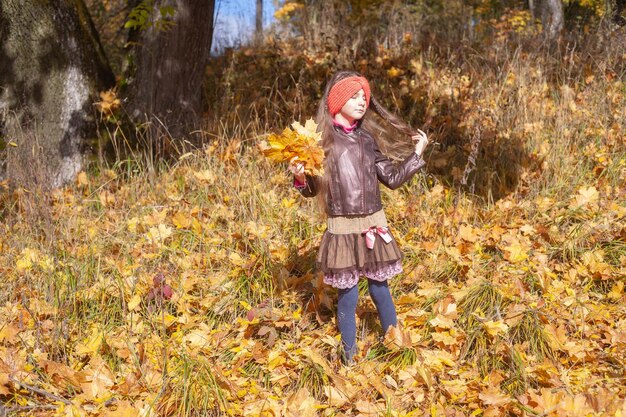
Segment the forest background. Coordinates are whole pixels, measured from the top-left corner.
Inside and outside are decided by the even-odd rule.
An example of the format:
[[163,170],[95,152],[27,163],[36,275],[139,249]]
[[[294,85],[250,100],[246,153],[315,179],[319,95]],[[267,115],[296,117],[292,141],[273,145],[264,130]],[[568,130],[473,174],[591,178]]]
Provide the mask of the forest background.
[[[501,416],[626,416],[626,296],[626,105],[626,39],[622,1],[407,0],[291,1],[277,3],[272,27],[261,27],[246,43],[211,56],[215,2],[169,1],[0,1],[0,275],[0,415],[117,416],[203,415],[288,416]],[[362,287],[358,316],[360,355],[352,368],[339,365],[334,290],[323,285],[313,263],[324,225],[314,201],[303,200],[291,186],[285,167],[269,163],[256,146],[270,134],[314,116],[323,87],[334,71],[347,68],[359,70],[371,80],[374,94],[413,126],[427,130],[435,143],[427,152],[427,171],[399,190],[382,192],[387,213],[405,255],[405,272],[391,283],[402,327],[380,339],[375,309]]]

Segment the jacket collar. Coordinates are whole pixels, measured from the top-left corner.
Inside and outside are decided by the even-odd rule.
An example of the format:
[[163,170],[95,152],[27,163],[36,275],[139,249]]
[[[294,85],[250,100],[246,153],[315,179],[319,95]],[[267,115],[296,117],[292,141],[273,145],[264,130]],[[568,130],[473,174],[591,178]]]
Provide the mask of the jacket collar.
[[336,129],[340,129],[344,131],[347,134],[354,132],[358,127],[358,121],[356,121],[350,126],[346,126],[338,122],[333,119],[333,125]]

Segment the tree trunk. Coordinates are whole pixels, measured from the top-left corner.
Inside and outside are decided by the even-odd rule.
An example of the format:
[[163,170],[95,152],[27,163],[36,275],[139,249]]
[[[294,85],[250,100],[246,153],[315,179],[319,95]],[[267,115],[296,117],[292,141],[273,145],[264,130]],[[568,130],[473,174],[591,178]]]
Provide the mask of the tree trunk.
[[535,19],[540,19],[542,24],[544,33],[548,39],[552,40],[558,37],[564,26],[564,14],[562,0],[529,0],[529,5],[532,14]]
[[72,179],[82,168],[89,141],[96,137],[93,103],[99,92],[113,85],[114,77],[110,70],[91,20],[82,0],[0,0],[0,118],[4,118],[0,126],[0,144],[2,165],[0,175],[28,185],[57,187]]
[[[163,155],[169,150],[161,148],[169,136],[179,138],[198,128],[203,107],[202,98],[202,84],[206,66],[210,57],[213,29],[214,0],[156,0],[154,4],[153,14],[157,17],[148,28],[137,31],[130,35],[134,45],[134,68],[129,68],[128,108],[133,119],[143,122],[150,121],[149,144],[157,154]],[[172,24],[164,30],[158,21],[164,22],[159,10],[170,5],[176,9]]]
[[258,43],[262,40],[263,28],[263,0],[256,0],[255,31],[255,36]]

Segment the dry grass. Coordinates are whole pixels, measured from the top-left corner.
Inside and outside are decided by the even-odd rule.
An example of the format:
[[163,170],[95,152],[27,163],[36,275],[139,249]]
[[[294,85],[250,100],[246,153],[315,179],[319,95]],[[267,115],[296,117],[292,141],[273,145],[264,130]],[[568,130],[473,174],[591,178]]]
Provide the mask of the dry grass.
[[[393,282],[394,297],[410,297],[399,305],[399,314],[416,340],[414,345],[390,352],[378,343],[375,326],[363,319],[365,355],[349,375],[336,363],[337,332],[333,323],[334,293],[318,283],[313,260],[323,228],[313,202],[298,198],[285,172],[262,159],[253,145],[267,132],[312,115],[321,86],[336,67],[353,61],[326,62],[314,33],[308,40],[272,43],[251,52],[237,51],[213,63],[208,87],[212,118],[202,134],[205,145],[196,147],[188,142],[172,142],[173,156],[166,162],[153,159],[155,152],[133,153],[119,125],[108,125],[118,161],[94,163],[84,181],[45,194],[46,216],[27,208],[19,194],[3,197],[0,242],[0,271],[5,281],[0,299],[8,323],[29,322],[28,337],[1,346],[25,352],[35,361],[35,346],[56,362],[84,368],[92,356],[103,358],[119,384],[136,373],[152,407],[167,415],[238,415],[255,400],[251,392],[261,393],[267,404],[305,389],[318,402],[325,401],[325,388],[348,380],[364,400],[378,400],[387,385],[367,386],[368,376],[399,384],[400,401],[389,396],[381,413],[409,412],[412,406],[432,411],[447,401],[460,408],[477,405],[477,394],[493,377],[505,393],[520,396],[533,394],[556,357],[578,372],[583,363],[548,337],[548,323],[575,343],[594,331],[589,356],[610,345],[616,327],[606,324],[591,326],[587,308],[591,303],[620,311],[620,292],[611,297],[626,259],[623,214],[618,209],[625,195],[626,167],[624,94],[623,33],[618,31],[581,38],[585,49],[565,43],[554,50],[537,45],[538,37],[495,29],[511,36],[477,50],[463,42],[456,48],[423,48],[419,38],[402,46],[370,51],[366,72],[388,105],[417,126],[426,124],[441,146],[428,155],[430,175],[384,197],[389,219],[406,253],[406,273]],[[163,274],[177,296],[170,302],[131,304],[135,296],[145,297],[156,274]],[[610,386],[618,399],[625,396],[609,379],[589,382],[560,369],[561,384],[573,393]],[[518,305],[527,306],[507,332],[489,335],[484,322],[503,320]],[[577,208],[572,202],[583,185],[596,187],[602,198]],[[71,393],[40,370],[33,382],[69,397]],[[524,241],[528,259],[512,260],[510,237]],[[455,360],[453,367],[423,354],[439,349]],[[463,395],[443,384],[469,374]],[[428,322],[439,315],[450,317],[452,328],[437,329]],[[34,396],[15,391],[6,403],[15,407]],[[299,347],[310,346],[323,360],[303,359]],[[475,228],[474,242],[458,236],[461,225]],[[106,342],[91,353],[85,343],[98,337]],[[421,380],[416,369],[432,371],[435,382]],[[450,340],[438,345],[433,335],[447,331]],[[476,165],[464,175],[473,145]],[[271,369],[269,351],[285,360]],[[277,369],[287,375],[286,380],[271,377]],[[331,412],[357,413],[341,405]],[[444,307],[458,304],[458,317]],[[168,237],[153,236],[160,225]],[[624,359],[617,348],[611,361]],[[404,73],[393,76],[388,71],[395,67]],[[408,381],[415,394],[399,382]],[[556,387],[552,379],[540,383]],[[563,308],[563,298],[574,307]]]

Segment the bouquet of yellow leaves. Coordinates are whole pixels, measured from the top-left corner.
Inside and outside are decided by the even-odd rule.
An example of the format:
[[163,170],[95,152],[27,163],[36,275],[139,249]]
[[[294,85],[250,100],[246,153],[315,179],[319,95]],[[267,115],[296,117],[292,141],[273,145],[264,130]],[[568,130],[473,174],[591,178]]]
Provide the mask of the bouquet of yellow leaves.
[[259,145],[264,155],[276,163],[291,161],[295,158],[303,164],[305,173],[310,175],[319,176],[323,175],[323,166],[324,152],[321,146],[321,133],[317,131],[317,125],[312,119],[308,119],[303,127],[298,121],[291,124],[292,129],[286,128],[281,134],[270,134],[268,139]]

